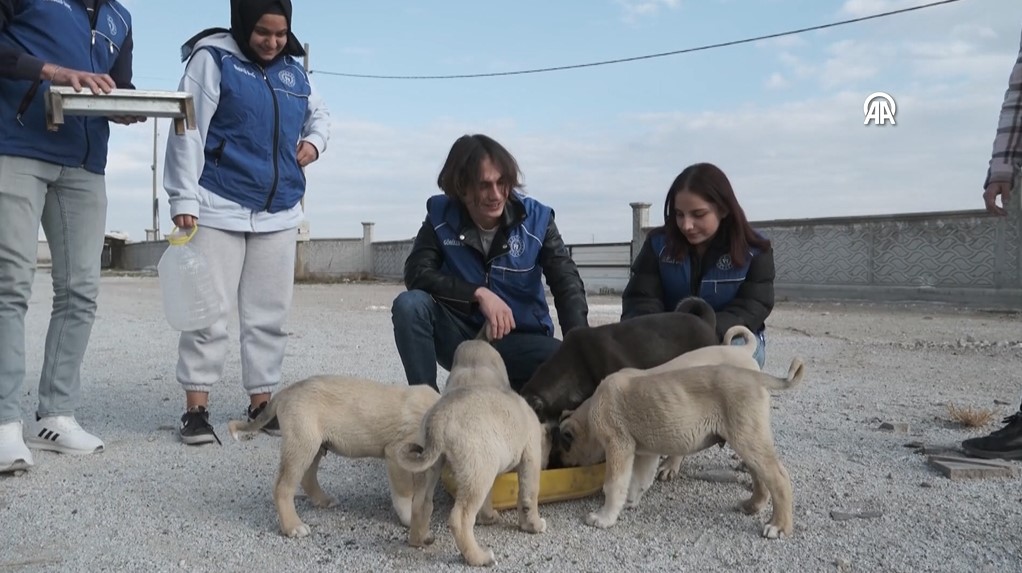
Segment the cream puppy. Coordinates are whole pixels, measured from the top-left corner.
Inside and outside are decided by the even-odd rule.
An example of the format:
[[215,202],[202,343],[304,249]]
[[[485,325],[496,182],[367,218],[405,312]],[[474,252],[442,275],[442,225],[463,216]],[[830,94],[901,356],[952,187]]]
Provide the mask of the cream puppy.
[[745,463],[752,478],[753,494],[740,506],[747,514],[757,513],[772,497],[773,515],[761,533],[768,538],[790,536],[793,530],[791,480],[777,457],[770,425],[770,390],[786,390],[798,384],[803,377],[804,365],[797,357],[791,364],[787,378],[782,379],[754,370],[727,365],[701,366],[657,373],[638,377],[611,375],[602,382],[591,400],[587,416],[589,430],[606,451],[605,501],[603,507],[587,517],[587,524],[602,528],[614,526],[622,508],[635,506],[653,481],[660,455],[689,455],[725,440]]
[[[727,364],[752,370],[761,370],[754,356],[758,346],[758,339],[747,327],[739,325],[727,329],[721,345],[707,346],[687,352],[663,364],[646,370],[624,369],[617,372],[618,377],[637,377],[699,366]],[[559,458],[565,466],[581,466],[599,463],[604,460],[604,449],[589,431],[588,420],[589,405],[586,401],[578,409],[566,411],[562,414],[557,434],[559,438],[555,446],[559,448]],[[664,482],[680,475],[680,466],[685,456],[670,456],[661,463],[656,477]],[[740,346],[731,346],[732,339],[743,337],[747,344]]]
[[252,422],[230,421],[227,428],[234,439],[250,438],[276,415],[281,429],[280,464],[273,495],[282,533],[290,537],[303,537],[311,532],[297,515],[294,498],[298,482],[316,507],[331,507],[337,502],[320,488],[317,477],[319,462],[327,451],[350,458],[371,457],[385,459],[393,506],[404,526],[411,524],[414,487],[425,488],[425,480],[413,480],[412,474],[396,463],[397,452],[401,445],[417,435],[424,415],[441,397],[429,386],[393,386],[369,380],[337,376],[316,376],[288,386],[275,395],[260,415]]
[[518,511],[520,528],[531,533],[544,533],[547,524],[538,513],[539,482],[543,457],[543,430],[536,414],[523,399],[511,389],[504,363],[497,351],[485,341],[472,340],[461,343],[456,351],[447,384],[440,399],[424,416],[418,438],[401,448],[397,461],[409,472],[422,473],[427,483],[422,500],[417,488],[408,543],[420,547],[434,541],[428,525],[433,507],[433,494],[442,466],[445,462],[456,484],[455,502],[449,518],[449,524],[459,550],[471,566],[493,565],[495,561],[492,550],[480,546],[475,539],[473,530],[477,515],[481,523],[491,523],[498,518],[492,507],[491,490],[497,475],[512,470],[517,472],[519,488]]

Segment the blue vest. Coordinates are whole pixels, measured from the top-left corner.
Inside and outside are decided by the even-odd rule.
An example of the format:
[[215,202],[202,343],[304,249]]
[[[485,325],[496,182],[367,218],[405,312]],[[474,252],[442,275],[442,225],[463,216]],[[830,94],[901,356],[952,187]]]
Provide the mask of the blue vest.
[[311,86],[303,68],[289,56],[279,57],[265,69],[226,50],[208,46],[201,48],[212,52],[221,70],[220,99],[207,131],[204,166],[199,182],[203,188],[257,212],[266,211],[273,213],[290,209],[300,201],[305,192],[306,182],[305,176],[297,161],[297,148],[304,126]]
[[698,293],[693,293],[691,286],[691,254],[682,261],[675,260],[665,252],[666,236],[661,233],[651,236],[651,244],[658,257],[661,282],[664,294],[664,309],[673,310],[679,301],[688,296],[698,296],[708,302],[718,312],[732,302],[745,279],[753,256],[761,251],[751,246],[744,265],[740,266],[734,265],[729,254],[724,252],[709,268],[704,269]]
[[[541,333],[553,337],[554,327],[546,300],[542,270],[539,260],[544,238],[552,216],[550,208],[529,197],[518,196],[527,213],[523,221],[506,229],[506,244],[493,246],[500,247],[502,252],[489,261],[484,261],[484,255],[464,242],[463,227],[474,228],[472,220],[462,220],[462,208],[445,195],[436,195],[427,200],[427,217],[433,227],[444,255],[441,271],[471,283],[484,285],[504,300],[512,311],[516,325],[515,332]],[[473,317],[476,326],[481,327],[485,319],[477,309]],[[499,231],[496,240],[501,237]]]
[[[98,1],[95,31],[91,29],[88,13],[81,0],[22,0],[21,8],[0,34],[0,46],[22,50],[40,59],[66,68],[109,74],[131,27],[130,13],[114,0]],[[91,172],[103,174],[106,166],[109,126],[107,118],[66,115],[63,123],[55,133],[46,129],[44,94],[49,87],[49,82],[42,82],[23,115],[17,117],[22,100],[32,87],[33,81],[0,78],[0,154],[31,158],[69,167],[82,167]]]

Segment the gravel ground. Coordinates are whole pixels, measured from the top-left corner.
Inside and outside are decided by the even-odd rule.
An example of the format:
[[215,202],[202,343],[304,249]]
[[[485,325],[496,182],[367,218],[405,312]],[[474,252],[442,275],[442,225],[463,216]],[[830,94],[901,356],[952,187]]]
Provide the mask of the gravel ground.
[[[951,482],[929,466],[906,442],[951,443],[995,429],[967,430],[947,421],[946,403],[992,408],[1000,415],[1014,411],[1022,385],[1022,317],[1016,314],[974,312],[935,306],[781,303],[770,318],[767,371],[782,376],[794,355],[806,359],[808,376],[800,387],[774,397],[773,424],[779,455],[791,475],[795,493],[795,536],[785,540],[764,540],[758,535],[769,512],[750,517],[732,509],[749,491],[749,475],[737,471],[729,449],[714,448],[687,458],[682,480],[654,485],[637,509],[625,512],[616,527],[603,532],[584,525],[584,515],[602,503],[602,496],[541,506],[549,531],[538,536],[517,531],[512,511],[503,513],[503,524],[475,528],[480,542],[493,548],[502,571],[1022,571],[1022,477]],[[298,541],[280,536],[270,495],[278,458],[277,439],[265,436],[243,443],[230,441],[224,424],[244,411],[237,347],[232,348],[222,383],[211,396],[212,419],[225,444],[189,448],[178,443],[175,432],[184,397],[174,378],[177,339],[162,317],[156,278],[106,275],[91,344],[82,372],[85,394],[77,418],[106,441],[106,453],[80,458],[36,451],[36,467],[23,475],[0,477],[0,571],[285,571],[431,571],[465,569],[445,524],[451,498],[439,492],[433,522],[438,542],[424,550],[411,549],[391,507],[382,462],[327,457],[319,474],[325,489],[341,500],[338,507],[319,510],[300,497],[297,509],[314,534]],[[392,336],[388,304],[403,287],[387,283],[298,285],[290,323],[291,338],[285,363],[286,384],[316,373],[350,373],[392,383],[404,383]],[[23,409],[33,411],[50,298],[49,275],[40,271],[27,319],[28,373]],[[592,297],[591,323],[615,321],[620,307],[613,297]],[[879,430],[881,422],[909,423],[907,434]],[[874,512],[844,521],[835,512]]]

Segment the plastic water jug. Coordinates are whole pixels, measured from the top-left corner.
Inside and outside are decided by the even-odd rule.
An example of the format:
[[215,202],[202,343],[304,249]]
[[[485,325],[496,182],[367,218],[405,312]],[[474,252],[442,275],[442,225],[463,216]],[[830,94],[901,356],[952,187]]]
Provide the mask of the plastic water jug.
[[196,224],[187,234],[176,228],[168,237],[169,244],[161,258],[157,267],[165,314],[168,322],[173,329],[186,332],[207,328],[216,321],[221,311],[221,303],[213,284],[208,263],[204,255],[188,243],[199,229]]

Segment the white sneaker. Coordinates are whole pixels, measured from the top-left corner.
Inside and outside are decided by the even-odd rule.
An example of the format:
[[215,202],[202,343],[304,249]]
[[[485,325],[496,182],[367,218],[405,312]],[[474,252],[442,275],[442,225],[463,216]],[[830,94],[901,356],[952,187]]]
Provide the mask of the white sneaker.
[[32,448],[76,455],[84,455],[103,452],[104,448],[102,440],[82,429],[73,416],[51,416],[28,423],[26,444]]
[[21,420],[0,425],[0,473],[5,473],[25,470],[34,465],[32,456],[23,439],[23,429]]

